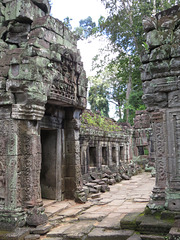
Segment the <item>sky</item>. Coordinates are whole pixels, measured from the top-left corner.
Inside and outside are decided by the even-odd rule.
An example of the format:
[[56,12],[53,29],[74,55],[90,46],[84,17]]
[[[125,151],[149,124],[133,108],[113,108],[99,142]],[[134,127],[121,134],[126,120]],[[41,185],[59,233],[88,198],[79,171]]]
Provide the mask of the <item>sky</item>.
[[106,11],[103,5],[100,0],[51,0],[52,4],[51,12],[53,16],[53,17],[57,18],[61,20],[64,20],[64,18],[68,17],[72,19],[72,26],[75,27],[79,25],[79,21],[88,17],[89,16],[91,16],[93,20],[97,22],[98,18],[102,15],[106,15]]

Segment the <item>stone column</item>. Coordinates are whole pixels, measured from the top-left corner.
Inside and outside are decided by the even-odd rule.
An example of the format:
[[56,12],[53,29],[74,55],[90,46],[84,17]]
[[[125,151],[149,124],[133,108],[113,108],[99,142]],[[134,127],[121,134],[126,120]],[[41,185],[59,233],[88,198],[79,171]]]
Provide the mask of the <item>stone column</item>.
[[[38,130],[38,121],[24,120],[5,118],[0,120],[0,154],[0,182],[1,186],[0,197],[0,223],[1,229],[5,229],[9,230],[19,226],[23,226],[26,222],[30,225],[36,225],[44,223],[47,219],[45,215],[41,214],[42,208],[41,210],[42,204],[40,182],[41,156],[41,149],[40,136]],[[2,111],[5,110],[1,108]]]
[[108,142],[107,147],[107,156],[108,164],[107,162],[108,166],[112,166],[113,162],[112,161],[112,143],[110,142]]
[[75,191],[82,188],[82,177],[81,173],[80,154],[80,146],[79,137],[80,123],[79,116],[81,112],[81,110],[76,109],[72,108],[68,108],[66,109],[65,110],[65,143],[66,141],[65,148],[65,163],[66,167],[65,180],[65,197],[68,199],[74,199],[74,195]]
[[120,154],[119,149],[120,147],[118,143],[116,143],[116,165],[119,169],[119,164]]

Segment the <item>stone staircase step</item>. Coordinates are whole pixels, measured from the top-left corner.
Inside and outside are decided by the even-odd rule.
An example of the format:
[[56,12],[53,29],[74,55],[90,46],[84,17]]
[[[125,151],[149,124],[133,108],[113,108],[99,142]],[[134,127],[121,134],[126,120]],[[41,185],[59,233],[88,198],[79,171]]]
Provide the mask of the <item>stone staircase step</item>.
[[47,237],[53,238],[64,237],[65,237],[66,240],[69,239],[79,239],[84,238],[84,236],[88,234],[93,228],[95,223],[95,221],[77,221],[79,222],[69,224],[69,223],[62,225],[54,229],[49,233],[48,232]]
[[41,225],[35,228],[30,230],[30,231],[32,234],[36,234],[43,235],[47,233],[51,230],[52,226],[49,224],[45,224],[47,225]]
[[163,240],[166,238],[163,236],[159,236],[155,235],[157,236],[153,235],[140,235],[142,240]]
[[43,238],[43,240],[62,240],[64,239],[59,237],[57,238],[56,238],[52,237],[54,238],[48,237],[47,238]]
[[24,239],[25,240],[36,240],[40,239],[40,235],[35,234],[37,235],[34,234],[29,234],[31,235],[27,235]]
[[102,228],[95,228],[88,234],[87,238],[84,239],[87,240],[127,240],[129,237],[133,235],[134,231],[132,230],[109,230]]
[[53,216],[58,213],[59,213],[64,210],[68,208],[68,207],[72,205],[68,202],[62,201],[64,202],[57,202],[53,204],[52,204],[45,208],[45,213],[47,214],[48,218],[52,217]]

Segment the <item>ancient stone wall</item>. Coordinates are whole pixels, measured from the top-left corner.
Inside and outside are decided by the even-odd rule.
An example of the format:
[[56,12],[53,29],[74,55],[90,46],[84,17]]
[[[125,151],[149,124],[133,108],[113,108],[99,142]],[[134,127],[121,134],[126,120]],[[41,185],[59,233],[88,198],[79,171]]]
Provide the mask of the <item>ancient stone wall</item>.
[[85,110],[82,116],[82,122],[80,132],[81,157],[81,161],[82,173],[85,174],[91,172],[101,172],[104,167],[107,167],[117,169],[124,165],[128,165],[131,161],[133,156],[132,155],[132,140],[133,130],[130,125],[118,125],[113,119],[103,117],[98,114],[95,114],[90,111]]
[[144,94],[143,99],[148,108],[147,109],[150,115],[151,126],[153,131],[153,136],[156,164],[156,185],[153,191],[152,201],[149,207],[157,209],[162,208],[166,208],[170,210],[180,210],[180,185],[179,162],[179,129],[180,107],[180,87],[179,83],[180,77],[180,6],[178,5],[165,11],[161,12],[154,17],[144,19],[143,23],[146,36],[147,47],[145,52],[142,56],[142,72],[141,76],[143,83]]
[[145,111],[137,111],[136,114],[134,121],[134,155],[137,156],[148,156],[149,154],[149,139],[150,125],[150,121],[148,113]]
[[[1,0],[0,3],[0,228],[9,230],[11,228],[24,225],[26,222],[30,225],[37,225],[43,223],[47,218],[43,215],[42,200],[42,188],[49,193],[49,198],[60,200],[64,198],[74,198],[74,192],[82,186],[81,175],[79,138],[79,117],[81,110],[85,108],[86,104],[87,81],[81,60],[75,37],[59,20],[55,19],[49,15],[50,7],[48,0]],[[49,158],[52,162],[51,167],[52,171],[47,170],[48,163],[46,155],[46,148],[49,144]],[[55,172],[52,168],[56,166]]]
[[81,151],[81,159],[82,173],[86,173],[90,170],[97,169],[102,170],[102,165],[106,165],[110,167],[113,166],[119,166],[124,163],[128,163],[132,160],[131,147],[132,149],[131,141],[132,135],[132,131],[129,131],[129,134],[124,132],[106,132],[98,130],[90,129],[81,129],[80,133]]

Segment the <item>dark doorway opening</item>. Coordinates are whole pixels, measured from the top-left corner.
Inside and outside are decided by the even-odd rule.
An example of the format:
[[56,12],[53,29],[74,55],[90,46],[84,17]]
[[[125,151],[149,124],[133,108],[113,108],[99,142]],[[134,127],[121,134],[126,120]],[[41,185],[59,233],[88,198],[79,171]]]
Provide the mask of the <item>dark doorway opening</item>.
[[47,199],[56,199],[56,171],[57,151],[57,130],[41,130],[41,136],[42,154],[41,173],[40,177],[42,198]]
[[116,163],[116,147],[112,147],[112,161],[115,165]]
[[90,163],[90,167],[96,167],[96,147],[89,147],[89,153]]
[[138,151],[139,155],[144,155],[144,147],[142,146],[138,146]]
[[102,147],[102,165],[108,165],[108,159],[107,154],[108,156],[107,151],[107,147]]
[[121,166],[121,163],[124,159],[124,151],[123,146],[120,146],[119,153],[119,163]]

